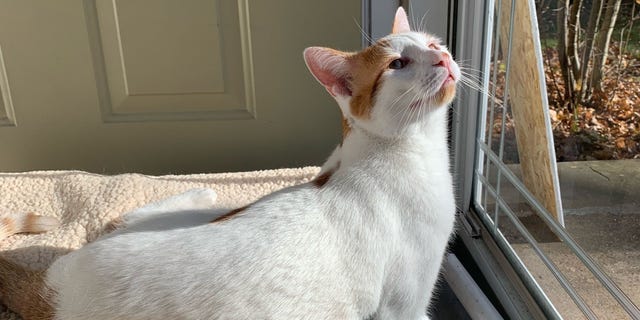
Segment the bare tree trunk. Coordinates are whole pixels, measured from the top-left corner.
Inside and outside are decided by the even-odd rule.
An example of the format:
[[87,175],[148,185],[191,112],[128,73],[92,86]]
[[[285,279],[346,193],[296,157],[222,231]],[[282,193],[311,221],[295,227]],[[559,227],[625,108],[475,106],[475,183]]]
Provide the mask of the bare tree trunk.
[[[578,42],[580,30],[580,13],[582,5],[582,0],[573,0],[573,2],[567,0],[570,7],[567,25],[567,54],[570,64],[572,81],[573,81],[574,81],[580,70],[580,60],[577,51],[579,46]],[[574,83],[572,82],[571,85],[573,88]]]
[[602,91],[601,82],[603,74],[603,67],[606,63],[607,54],[610,41],[617,18],[621,3],[621,0],[607,0],[606,9],[601,26],[596,37],[594,47],[596,51],[601,56],[595,56],[590,79],[590,86],[595,90]]
[[602,9],[602,0],[593,0],[588,23],[585,33],[585,44],[583,50],[582,63],[579,76],[576,81],[576,88],[579,93],[578,98],[585,100],[588,94],[588,69],[593,49],[594,36],[598,26]]
[[567,52],[567,20],[569,9],[569,0],[561,0],[557,3],[562,6],[559,10],[557,14],[558,38],[557,48],[559,63],[564,84],[564,96],[563,100],[565,101],[569,100],[572,94],[571,87],[571,82],[568,57]]

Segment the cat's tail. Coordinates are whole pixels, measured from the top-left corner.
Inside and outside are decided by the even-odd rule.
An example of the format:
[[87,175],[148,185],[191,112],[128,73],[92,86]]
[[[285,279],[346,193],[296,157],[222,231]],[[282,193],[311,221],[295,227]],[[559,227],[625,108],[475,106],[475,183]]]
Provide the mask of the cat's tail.
[[17,313],[25,320],[51,320],[54,316],[54,310],[51,304],[53,293],[46,285],[44,271],[35,271],[22,267],[0,255],[0,301],[13,311]]
[[[44,281],[44,272],[30,270],[15,263],[0,255],[0,301],[13,311],[19,313],[24,320],[44,320],[53,318],[53,309],[48,301],[51,301],[51,293]],[[0,212],[0,241],[16,233],[40,233],[55,229],[61,223],[56,218],[38,215],[34,213],[12,213]]]
[[48,231],[57,228],[60,224],[59,220],[53,217],[45,216],[41,216],[31,212],[25,213],[13,213],[7,214],[0,211],[0,240],[1,240],[17,233],[39,233]]

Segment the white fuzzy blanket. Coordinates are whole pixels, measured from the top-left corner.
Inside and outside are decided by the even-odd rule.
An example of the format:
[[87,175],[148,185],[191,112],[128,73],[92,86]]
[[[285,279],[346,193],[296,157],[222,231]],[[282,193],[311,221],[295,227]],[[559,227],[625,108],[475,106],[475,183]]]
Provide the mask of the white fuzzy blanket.
[[[216,191],[218,197],[216,207],[227,208],[236,208],[252,202],[265,195],[285,187],[306,182],[312,179],[319,171],[319,167],[306,167],[295,169],[285,169],[232,173],[156,176],[149,176],[137,174],[126,174],[114,176],[105,176],[76,171],[46,171],[22,173],[0,173],[0,210],[17,211],[28,211],[56,217],[61,220],[61,226],[57,229],[44,234],[32,235],[19,234],[0,241],[0,254],[31,269],[44,269],[57,257],[96,239],[113,219],[144,205],[195,188],[210,188]],[[0,305],[0,320],[19,319]]]

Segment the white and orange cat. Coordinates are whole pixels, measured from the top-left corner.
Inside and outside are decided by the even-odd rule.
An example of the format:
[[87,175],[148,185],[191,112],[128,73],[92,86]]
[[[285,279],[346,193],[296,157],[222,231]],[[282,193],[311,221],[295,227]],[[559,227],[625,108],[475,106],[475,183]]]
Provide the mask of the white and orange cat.
[[[35,280],[30,284],[40,295],[27,295],[31,301],[18,301],[5,295],[12,305],[21,305],[24,317],[63,319],[427,319],[426,311],[454,223],[455,207],[447,144],[447,106],[454,96],[461,72],[446,48],[434,36],[410,30],[405,11],[398,9],[392,33],[360,52],[348,53],[326,48],[312,47],[304,50],[304,58],[310,71],[336,100],[344,116],[345,135],[342,144],[333,153],[315,180],[271,194],[246,207],[229,211],[208,209],[216,199],[213,191],[197,190],[138,210],[126,216],[123,227],[55,261],[43,277],[41,286]],[[6,274],[9,267],[3,261],[0,272]]]

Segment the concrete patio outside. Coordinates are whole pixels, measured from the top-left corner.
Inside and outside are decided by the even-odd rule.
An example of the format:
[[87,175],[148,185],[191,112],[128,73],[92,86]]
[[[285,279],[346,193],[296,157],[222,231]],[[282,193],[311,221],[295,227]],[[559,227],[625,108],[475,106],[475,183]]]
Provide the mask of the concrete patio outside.
[[[558,163],[558,167],[564,211],[565,227],[574,239],[579,244],[631,299],[636,305],[640,304],[640,159],[628,160],[568,162]],[[627,319],[627,315],[601,284],[583,265],[566,244],[557,239],[544,223],[530,208],[516,190],[503,181],[503,196],[545,252],[563,273],[600,319]],[[509,221],[507,216],[499,217],[500,228],[526,266],[565,319],[583,319],[583,315],[526,241]],[[517,165],[510,165],[515,174],[519,174]]]

